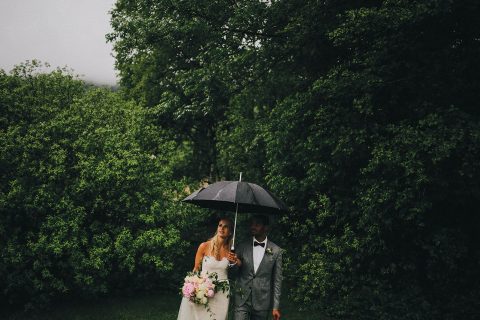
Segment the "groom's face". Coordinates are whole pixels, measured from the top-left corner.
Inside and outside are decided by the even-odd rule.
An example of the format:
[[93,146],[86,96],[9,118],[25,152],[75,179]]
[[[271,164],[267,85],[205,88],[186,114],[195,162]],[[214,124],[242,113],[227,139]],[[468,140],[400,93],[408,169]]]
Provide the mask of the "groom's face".
[[250,229],[252,236],[256,237],[257,236],[262,236],[266,235],[267,228],[266,227],[263,223],[262,221],[258,221],[257,219],[253,219],[251,222]]

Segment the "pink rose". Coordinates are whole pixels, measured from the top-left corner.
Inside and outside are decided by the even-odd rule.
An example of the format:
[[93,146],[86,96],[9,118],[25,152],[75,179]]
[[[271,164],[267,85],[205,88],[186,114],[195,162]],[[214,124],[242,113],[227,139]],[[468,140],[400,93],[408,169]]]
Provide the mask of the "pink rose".
[[207,298],[208,297],[210,298],[214,296],[214,291],[212,290],[208,290],[207,294]]
[[189,283],[185,283],[182,290],[184,297],[188,298],[192,296],[192,294],[195,290],[195,288],[193,284]]

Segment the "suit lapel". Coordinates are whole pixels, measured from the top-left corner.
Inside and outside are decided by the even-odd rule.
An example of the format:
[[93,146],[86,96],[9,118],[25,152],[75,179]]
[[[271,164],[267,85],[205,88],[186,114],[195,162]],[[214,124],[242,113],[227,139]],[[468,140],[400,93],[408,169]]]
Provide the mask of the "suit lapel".
[[[270,255],[267,252],[270,247],[270,251],[271,250],[273,249],[269,246],[269,242],[267,242],[267,247],[265,251],[261,261],[257,270],[257,273],[261,270],[262,266],[267,262],[264,260],[268,259],[267,255]],[[252,256],[253,254],[253,248],[252,250]]]

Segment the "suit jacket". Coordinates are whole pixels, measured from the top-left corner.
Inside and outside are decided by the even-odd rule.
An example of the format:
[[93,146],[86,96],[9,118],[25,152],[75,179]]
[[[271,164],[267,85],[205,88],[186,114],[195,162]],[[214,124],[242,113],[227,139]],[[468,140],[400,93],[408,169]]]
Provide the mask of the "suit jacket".
[[246,302],[250,295],[252,296],[253,309],[258,310],[264,310],[279,309],[282,283],[282,249],[274,243],[268,239],[265,253],[256,273],[254,272],[253,253],[253,242],[252,240],[239,244],[235,251],[242,263],[241,267],[234,267],[236,274],[236,289],[234,295],[234,300],[235,306],[241,306]]

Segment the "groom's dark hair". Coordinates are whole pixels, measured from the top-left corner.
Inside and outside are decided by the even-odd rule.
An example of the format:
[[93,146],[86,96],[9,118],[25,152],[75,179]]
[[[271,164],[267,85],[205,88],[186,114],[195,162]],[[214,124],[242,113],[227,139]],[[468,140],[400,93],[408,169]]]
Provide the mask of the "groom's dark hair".
[[259,222],[265,226],[268,226],[269,224],[269,217],[265,215],[259,214],[257,214],[253,216],[251,220],[253,221],[254,220],[258,222]]

